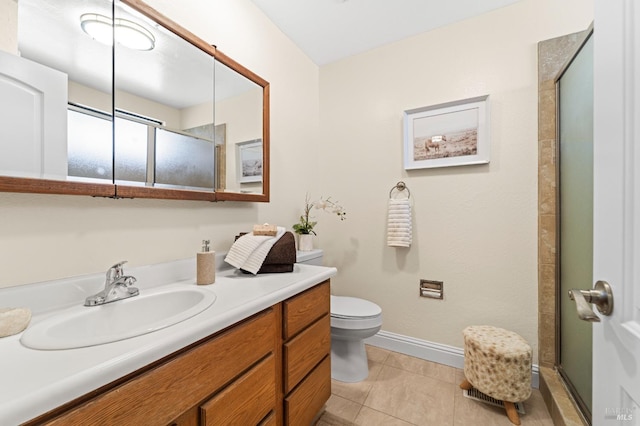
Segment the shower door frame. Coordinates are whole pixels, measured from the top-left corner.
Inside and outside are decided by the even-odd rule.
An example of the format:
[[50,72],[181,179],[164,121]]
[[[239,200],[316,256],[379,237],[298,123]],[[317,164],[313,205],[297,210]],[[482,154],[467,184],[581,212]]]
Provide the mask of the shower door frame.
[[556,194],[556,239],[555,237],[556,252],[555,291],[556,289],[555,306],[556,317],[555,328],[555,366],[562,379],[563,384],[569,392],[573,401],[577,406],[579,413],[588,424],[592,425],[592,414],[561,365],[561,327],[562,323],[561,306],[562,298],[568,296],[562,293],[560,284],[561,270],[561,226],[560,222],[561,216],[560,212],[561,206],[560,201],[560,180],[561,176],[560,165],[560,99],[559,82],[565,72],[571,65],[579,53],[590,38],[594,36],[593,24],[591,24],[584,37],[575,50],[570,56],[568,60],[559,71],[554,81],[555,85],[556,98],[555,102],[556,108],[556,123],[555,152]]

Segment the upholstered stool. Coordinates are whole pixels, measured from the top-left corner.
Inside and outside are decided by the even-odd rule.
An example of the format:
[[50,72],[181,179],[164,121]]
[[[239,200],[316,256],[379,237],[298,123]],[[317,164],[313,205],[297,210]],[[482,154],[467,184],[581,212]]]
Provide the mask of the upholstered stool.
[[464,368],[465,380],[460,384],[460,388],[468,390],[473,387],[481,392],[498,400],[503,400],[508,419],[514,424],[520,425],[520,420],[517,412],[514,403],[526,400],[531,395],[531,375],[532,349],[525,339],[516,333],[500,328],[489,326],[469,326],[463,330],[465,349]]

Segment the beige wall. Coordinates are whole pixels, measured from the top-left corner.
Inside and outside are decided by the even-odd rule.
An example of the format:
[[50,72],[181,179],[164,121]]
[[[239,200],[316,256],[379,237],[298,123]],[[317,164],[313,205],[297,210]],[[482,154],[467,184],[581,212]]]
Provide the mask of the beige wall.
[[[327,254],[325,261],[338,267],[339,273],[333,284],[333,293],[370,298],[382,307],[384,318],[383,330],[456,347],[462,347],[461,329],[470,324],[491,324],[519,332],[537,349],[537,42],[556,36],[586,29],[593,18],[593,2],[580,1],[525,0],[508,7],[323,67],[320,80],[321,109],[320,176],[323,186],[343,202],[349,214],[346,223],[323,217],[319,231]],[[404,110],[487,94],[491,97],[491,163],[487,165],[404,171],[402,156],[402,114]],[[414,203],[413,244],[409,250],[385,246],[386,204],[390,189],[401,179],[408,185]],[[418,297],[419,279],[444,280],[445,297],[442,302]]]
[[132,266],[194,256],[200,248],[202,238],[211,239],[214,250],[227,251],[238,232],[248,230],[255,223],[271,222],[291,227],[302,208],[305,191],[312,190],[317,174],[317,152],[319,125],[318,68],[248,0],[220,0],[213,2],[198,0],[178,1],[149,1],[153,6],[203,38],[271,83],[272,191],[270,204],[259,204],[224,202],[218,203],[144,200],[119,200],[85,197],[0,193],[0,256],[2,267],[0,287],[11,286],[75,275],[105,271],[113,263],[127,258]]
[[[181,127],[183,110],[179,110],[151,100],[134,95],[130,93],[118,90],[116,93],[116,98],[117,108],[129,112],[133,112],[137,114],[164,122],[166,126],[172,129],[182,129],[185,127]],[[69,94],[68,99],[71,102],[90,107],[106,112],[110,113],[112,108],[112,99],[111,93],[106,93],[76,82],[69,80],[68,85]],[[208,121],[210,123],[214,114],[210,113]]]
[[18,7],[17,0],[0,0],[0,50],[15,54],[18,53],[17,27],[18,21],[17,17],[18,15]]
[[181,111],[170,106],[141,97],[117,89],[115,96],[116,109],[134,113],[164,122],[165,126],[172,129],[180,129],[181,123]]
[[68,79],[68,102],[75,103],[80,105],[87,106],[100,110],[104,112],[110,113],[112,109],[112,98],[111,93],[103,92]]

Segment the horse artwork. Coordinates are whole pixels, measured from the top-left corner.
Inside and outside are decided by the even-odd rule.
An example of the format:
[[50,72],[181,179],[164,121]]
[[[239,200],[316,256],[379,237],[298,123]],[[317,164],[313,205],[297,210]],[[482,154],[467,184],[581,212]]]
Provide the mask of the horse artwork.
[[409,110],[404,112],[405,142],[405,170],[473,164],[485,164],[489,162],[490,147],[488,127],[489,117],[487,102],[488,95],[479,97]]
[[477,128],[472,128],[441,135],[435,135],[428,137],[416,137],[414,140],[414,160],[416,161],[428,159],[445,158],[473,155],[477,154]]
[[440,151],[440,145],[443,144],[447,140],[445,135],[441,135],[437,136],[433,136],[426,141],[425,144],[426,149],[427,153],[431,150],[435,153],[436,153]]

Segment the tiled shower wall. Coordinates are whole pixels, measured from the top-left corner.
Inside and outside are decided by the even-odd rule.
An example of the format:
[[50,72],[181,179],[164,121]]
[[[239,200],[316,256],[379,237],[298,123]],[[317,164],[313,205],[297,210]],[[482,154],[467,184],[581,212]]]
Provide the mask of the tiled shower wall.
[[557,295],[556,284],[557,259],[556,255],[557,235],[556,222],[557,204],[556,169],[555,159],[556,153],[556,101],[555,78],[569,60],[575,53],[588,34],[587,30],[581,32],[543,41],[538,44],[538,82],[539,86],[538,111],[538,242],[538,353],[541,376],[540,388],[555,425],[583,425],[582,421],[554,368],[556,361],[556,328],[557,324],[556,299]]

